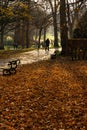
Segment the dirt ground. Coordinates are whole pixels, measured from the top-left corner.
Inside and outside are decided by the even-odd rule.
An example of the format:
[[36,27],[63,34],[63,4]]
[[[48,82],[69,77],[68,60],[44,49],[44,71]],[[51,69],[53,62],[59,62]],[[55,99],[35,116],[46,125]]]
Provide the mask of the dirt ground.
[[36,63],[24,65],[20,65],[17,70],[17,73],[13,75],[9,76],[1,76],[0,74],[0,130],[87,130],[87,76],[87,61],[72,61],[68,58],[63,57],[59,57],[57,60],[53,60],[41,61]]

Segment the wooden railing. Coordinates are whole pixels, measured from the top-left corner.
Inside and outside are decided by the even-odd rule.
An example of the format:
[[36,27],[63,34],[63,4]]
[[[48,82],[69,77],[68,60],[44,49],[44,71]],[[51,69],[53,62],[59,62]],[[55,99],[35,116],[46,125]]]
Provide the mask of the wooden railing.
[[72,58],[73,61],[75,58],[75,60],[78,59],[87,59],[87,38],[82,38],[84,39],[80,38],[74,38],[72,39],[68,39],[67,44],[67,50],[68,56],[69,54]]

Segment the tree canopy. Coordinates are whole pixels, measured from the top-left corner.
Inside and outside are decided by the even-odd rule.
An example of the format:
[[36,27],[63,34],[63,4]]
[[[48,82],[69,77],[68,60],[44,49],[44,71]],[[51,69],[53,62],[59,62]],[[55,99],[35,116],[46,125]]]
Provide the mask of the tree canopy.
[[[0,1],[0,35],[1,37],[0,42],[0,46],[4,45],[3,44],[3,38],[5,34],[12,30],[13,30],[15,34],[15,28],[16,28],[22,25],[22,26],[26,26],[27,30],[26,34],[27,36],[27,41],[25,42],[29,42],[29,36],[31,32],[30,30],[32,26],[33,27],[36,29],[34,29],[32,34],[34,34],[35,30],[39,30],[40,34],[39,32],[38,35],[41,35],[41,31],[43,30],[47,31],[46,30],[50,25],[54,27],[54,31],[53,29],[54,35],[54,46],[57,47],[58,47],[58,32],[62,33],[61,34],[61,43],[63,39],[65,42],[65,37],[72,37],[73,27],[77,20],[79,28],[85,33],[80,37],[87,37],[86,32],[86,22],[84,22],[83,17],[85,17],[85,21],[87,21],[86,18],[86,16],[85,10],[87,6],[86,0],[71,0],[73,1],[67,0],[68,1],[62,0],[16,0],[3,0],[5,1]],[[82,14],[83,11],[85,14]],[[75,31],[77,31],[76,29]],[[62,45],[63,47],[63,44]]]

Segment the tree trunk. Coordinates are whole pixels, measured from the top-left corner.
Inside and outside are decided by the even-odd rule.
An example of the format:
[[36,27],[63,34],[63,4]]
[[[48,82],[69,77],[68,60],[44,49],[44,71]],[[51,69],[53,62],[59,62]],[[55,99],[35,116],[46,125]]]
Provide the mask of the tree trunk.
[[53,21],[54,29],[54,47],[57,48],[58,48],[58,34],[57,29],[58,31],[57,27],[57,23],[56,12],[55,13],[53,16],[53,19],[54,23]]
[[0,43],[0,49],[4,49],[3,37],[4,33],[3,35],[3,28],[1,32]]
[[57,1],[56,0],[54,1],[54,5],[55,9],[54,7],[53,19],[54,29],[54,47],[57,48],[58,48],[58,34],[57,29],[58,31],[57,22],[57,2],[56,4]]
[[51,6],[53,20],[54,32],[54,47],[57,48],[58,48],[58,33],[57,20],[57,12],[58,2],[59,1],[55,0],[54,1],[53,3],[52,0],[49,0],[50,8]]
[[21,41],[22,49],[24,49],[25,45],[25,25],[26,24],[22,23],[21,28]]
[[38,29],[36,29],[35,32],[35,41],[37,41],[38,35]]
[[72,36],[72,25],[70,17],[70,8],[67,0],[67,11],[68,23],[68,35],[70,39]]
[[17,22],[17,27],[15,27],[14,40],[14,44],[17,43],[17,45],[21,45],[21,26],[20,22],[21,21]]
[[40,47],[40,40],[41,38],[42,26],[39,31],[39,35],[38,44]]
[[67,54],[67,35],[68,37],[67,33],[67,29],[66,16],[66,7],[65,0],[61,0],[60,5],[60,21],[61,35],[61,41],[62,49],[62,53],[60,54],[65,55]]
[[[26,23],[26,48],[29,48],[30,46],[30,38],[29,29],[30,23],[28,18],[28,21]],[[28,1],[27,5],[28,3],[28,10],[30,13],[30,7],[31,1],[29,0]]]
[[30,44],[30,40],[29,29],[29,22],[27,22],[26,27],[26,48],[29,48]]
[[44,27],[44,43],[45,45],[46,35],[46,27]]

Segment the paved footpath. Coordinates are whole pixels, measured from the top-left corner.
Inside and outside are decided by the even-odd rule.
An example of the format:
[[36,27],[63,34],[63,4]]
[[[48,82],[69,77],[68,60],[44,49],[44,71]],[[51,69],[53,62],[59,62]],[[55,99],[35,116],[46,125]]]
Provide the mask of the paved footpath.
[[19,57],[21,60],[21,64],[27,64],[40,61],[41,60],[45,60],[50,58],[50,56],[54,51],[54,49],[50,49],[50,51],[49,52],[45,52],[45,51],[40,49],[39,51],[37,50],[27,52],[23,53],[24,54]]
[[49,59],[51,54],[53,54],[54,50],[55,49],[50,49],[49,52],[45,52],[45,50],[40,49],[39,51],[37,50],[30,51],[28,52],[24,52],[20,54],[19,54],[15,57],[13,57],[9,59],[0,59],[0,67],[5,66],[6,65],[8,61],[15,59],[20,59],[22,65],[23,64],[29,64],[35,62],[39,62],[37,61]]

